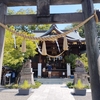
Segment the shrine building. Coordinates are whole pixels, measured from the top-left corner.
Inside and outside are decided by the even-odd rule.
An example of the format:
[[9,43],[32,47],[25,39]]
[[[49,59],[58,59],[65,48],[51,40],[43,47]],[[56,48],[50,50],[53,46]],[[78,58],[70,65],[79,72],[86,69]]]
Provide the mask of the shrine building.
[[[47,65],[46,67],[47,63],[50,63],[52,67],[52,70],[51,77],[54,78],[67,77],[67,70],[66,63],[64,61],[64,57],[71,54],[71,53],[80,56],[81,54],[86,52],[86,47],[85,38],[83,38],[80,36],[78,31],[76,30],[66,35],[66,37],[68,44],[68,50],[64,51],[63,50],[63,37],[56,39],[58,40],[52,41],[46,41],[46,46],[47,54],[49,55],[41,55],[42,46],[42,42],[39,42],[38,49],[37,48],[38,53],[38,55],[37,53],[34,57],[30,58],[32,59],[32,66],[34,74],[34,77],[43,77],[47,78],[48,76]],[[36,33],[36,38],[37,36],[40,37],[49,37],[64,33],[67,30],[59,30],[57,26],[55,25],[51,25],[50,29],[46,31],[34,31],[35,35]],[[44,73],[43,68],[45,68],[45,72]]]

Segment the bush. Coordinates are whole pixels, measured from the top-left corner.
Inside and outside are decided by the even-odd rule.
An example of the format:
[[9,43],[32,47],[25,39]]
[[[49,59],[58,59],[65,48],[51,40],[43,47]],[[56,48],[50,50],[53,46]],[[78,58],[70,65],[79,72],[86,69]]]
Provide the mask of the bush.
[[75,85],[71,82],[67,83],[67,85],[68,88],[73,88],[74,86]]
[[12,85],[8,84],[4,86],[6,87],[5,88],[13,89],[11,88],[13,88]]
[[14,84],[13,83],[12,88],[17,89],[19,88],[19,85],[18,84]]
[[84,84],[83,85],[80,79],[76,82],[78,83],[74,85],[74,88],[78,89],[82,89],[86,88]]
[[74,85],[74,83],[70,82],[66,84],[68,88],[76,88],[83,89],[81,88],[90,89],[90,86],[88,85],[83,85],[81,81],[82,80],[78,80],[77,84]]
[[35,85],[32,85],[28,83],[29,82],[25,80],[23,84],[21,85],[15,84],[11,84],[5,85],[5,88],[14,89],[23,88],[24,89],[31,88],[36,89],[34,88],[39,88],[41,85],[41,83],[37,81],[35,81]]
[[41,83],[37,81],[35,81],[35,85],[31,85],[31,88],[36,89],[34,88],[39,88],[41,85]]
[[88,59],[85,52],[84,54],[83,54],[79,57],[79,61],[80,60],[83,62],[86,72],[89,72],[88,61]]
[[75,62],[78,57],[78,56],[74,54],[70,54],[69,56],[65,56],[65,61],[66,63],[70,63],[73,69],[74,67],[75,69],[76,64],[75,66]]
[[31,88],[31,85],[27,82],[29,81],[25,80],[22,85],[19,86],[19,88],[23,89],[27,89]]

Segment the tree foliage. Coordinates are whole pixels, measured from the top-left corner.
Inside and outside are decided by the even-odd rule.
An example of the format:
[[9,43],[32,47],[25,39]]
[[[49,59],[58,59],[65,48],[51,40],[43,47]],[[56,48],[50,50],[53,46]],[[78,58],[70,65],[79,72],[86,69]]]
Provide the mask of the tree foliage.
[[82,60],[82,64],[83,63],[85,68],[87,72],[89,71],[88,66],[88,59],[86,55],[86,53],[83,54],[78,58],[81,62]]
[[[76,30],[79,32],[80,36],[84,38],[85,36],[84,30],[84,26],[82,26]],[[71,26],[64,28],[68,30],[69,30],[74,27],[78,25],[80,23],[72,23]],[[77,10],[77,12],[82,12],[82,10]]]
[[[76,30],[79,32],[80,36],[84,38],[85,36],[84,30],[84,26],[81,27]],[[65,28],[67,30],[69,30],[78,25],[80,23],[74,23],[70,26]]]
[[[21,65],[22,67],[23,62],[25,59],[31,57],[29,56],[33,56],[38,53],[36,51],[36,46],[34,42],[32,41],[26,40],[26,45],[27,51],[23,54],[21,51],[21,47],[23,39],[22,37],[15,36],[16,43],[16,47],[15,48],[14,41],[15,43],[14,38],[15,37],[11,35],[13,34],[7,30],[6,29],[5,35],[5,39],[4,54],[3,65],[6,66],[8,66],[14,69],[16,69],[20,67]],[[9,28],[18,32],[24,33],[25,34],[35,36],[32,34],[28,34],[30,33],[34,33],[34,30],[45,30],[49,29],[50,25],[50,24],[46,25],[19,25],[9,26]],[[25,9],[27,10],[21,9],[18,11],[17,12],[13,10],[8,8],[8,15],[18,15],[33,14],[37,13],[35,12],[31,9]]]
[[68,55],[66,56],[65,57],[65,61],[66,63],[70,63],[73,69],[74,67],[75,69],[75,62],[78,57],[77,55],[71,53],[68,57]]
[[[23,53],[21,51],[21,47],[23,39],[22,37],[17,37],[19,36],[14,37],[16,38],[16,49],[14,43],[14,39],[12,35],[12,33],[7,30],[6,29],[5,35],[5,39],[4,54],[3,65],[13,67],[11,68],[15,69],[21,66],[22,66],[23,61],[26,57],[27,58],[31,56],[33,56],[38,52],[34,51],[36,50],[36,44],[35,46],[34,42],[27,40],[26,41],[26,47],[27,49],[25,53],[24,52],[24,56]],[[15,28],[13,26],[9,27],[13,30],[15,30]],[[27,34],[27,35],[29,34],[25,33],[23,34]]]

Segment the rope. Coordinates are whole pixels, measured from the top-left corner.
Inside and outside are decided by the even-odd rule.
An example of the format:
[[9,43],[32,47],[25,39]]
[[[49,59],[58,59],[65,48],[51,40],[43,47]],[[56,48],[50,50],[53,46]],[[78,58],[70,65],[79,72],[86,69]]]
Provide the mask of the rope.
[[48,54],[46,55],[52,58],[55,58],[63,54],[64,52],[65,51],[61,52],[59,55],[53,56],[52,56]]
[[20,36],[27,39],[35,41],[35,40],[42,41],[53,41],[51,40],[55,41],[53,40],[66,36],[66,34],[67,34],[77,29],[82,26],[86,23],[92,18],[95,17],[96,22],[98,22],[98,17],[96,13],[96,12],[95,10],[94,14],[81,23],[70,30],[61,34],[55,36],[47,37],[38,37],[28,36],[22,33],[17,32],[13,30],[12,30],[2,23],[0,23],[0,27],[1,26],[6,29],[10,31],[12,33],[18,36]]
[[[82,26],[86,23],[91,19],[94,17],[95,17],[95,21],[98,22],[98,17],[96,13],[96,10],[93,15],[92,15],[84,21],[70,30],[61,34],[55,36],[47,37],[35,37],[26,35],[22,33],[16,32],[16,31],[9,28],[5,25],[2,23],[0,23],[0,26],[6,29],[15,35],[22,37],[25,39],[28,39],[34,41],[36,40],[41,41],[54,41],[59,38],[66,36],[66,34],[70,33]],[[52,58],[55,58],[61,55],[64,51],[62,52],[58,55],[54,56],[52,56],[48,54],[46,55]],[[39,48],[36,42],[35,42],[39,52],[40,52],[41,55],[42,53]]]

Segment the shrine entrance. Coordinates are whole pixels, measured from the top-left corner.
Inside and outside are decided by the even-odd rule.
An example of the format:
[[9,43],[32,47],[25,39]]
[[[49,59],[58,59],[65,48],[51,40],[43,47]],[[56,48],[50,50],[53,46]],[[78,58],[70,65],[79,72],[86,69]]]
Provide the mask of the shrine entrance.
[[[62,58],[63,58],[63,55],[60,56],[56,58],[49,58],[49,57],[46,57],[45,60],[47,60],[47,63],[45,65],[47,65],[47,63],[50,63],[50,65],[52,66],[51,75],[52,78],[64,78],[67,77],[67,69],[66,69],[66,65]],[[47,76],[48,77],[47,75],[43,77],[46,77]],[[47,69],[47,66],[46,66],[46,69]],[[48,71],[46,70],[46,71]],[[46,72],[47,73],[47,72]]]
[[[49,63],[52,67],[51,74],[51,78],[63,78],[67,77],[67,73],[66,64],[63,60],[62,58],[64,58],[62,56],[64,55],[62,55],[56,58],[51,58],[47,56],[41,56],[41,77],[44,78],[48,78],[48,71],[47,64]],[[38,77],[38,64],[39,56],[41,55],[37,55],[33,58],[32,59],[32,64],[34,73],[34,77]],[[43,68],[45,68],[45,71],[43,71]]]
[[[66,47],[67,47],[65,51],[64,48],[64,39],[63,37],[56,39],[51,39],[51,42],[50,40],[45,41],[46,47],[45,46],[47,54],[46,55],[42,55],[40,51],[42,51],[43,44],[44,43],[40,41],[38,45],[37,44],[38,50],[37,48],[38,55],[35,56],[32,61],[32,65],[33,71],[35,71],[34,73],[35,77],[42,77],[47,78],[48,76],[47,64],[50,64],[52,67],[51,77],[54,78],[54,77],[56,78],[65,77],[69,77],[72,73],[73,75],[73,70],[71,70],[72,65],[71,67],[70,65],[70,70],[67,70],[67,63],[70,63],[65,61],[65,56],[69,56],[70,54],[81,55],[81,52],[87,51],[86,50],[85,38],[82,38],[79,34],[79,32],[75,30],[76,31],[71,32],[67,35],[66,35],[65,39],[67,40]],[[42,34],[40,37],[41,38],[56,36],[55,37],[58,35],[61,35],[65,32],[59,29],[58,28],[54,23],[53,25],[51,25],[50,29],[45,31],[46,32],[38,31],[38,32]],[[41,68],[39,72],[38,67],[38,63],[39,63],[41,64]],[[71,74],[68,76],[67,71],[70,71]],[[47,70],[44,73],[44,69],[42,72],[42,69],[46,68],[45,69]],[[37,74],[40,72],[41,71],[41,74]],[[35,34],[38,34],[38,33],[35,32]],[[36,60],[37,58],[37,62]]]
[[[100,0],[64,0],[19,0],[1,0],[0,3],[0,24],[1,22],[0,31],[0,79],[1,81],[2,63],[3,59],[4,43],[4,39],[5,27],[2,27],[2,23],[6,25],[25,24],[42,24],[59,23],[68,23],[81,22],[86,19],[90,17],[91,15],[91,17],[86,24],[82,24],[80,25],[84,25],[84,30],[86,39],[87,53],[89,63],[89,67],[91,80],[92,98],[94,100],[98,100],[99,97],[100,99],[100,69],[100,65],[99,61],[100,61],[99,51],[97,35],[96,25],[94,16],[96,16],[97,17],[95,13],[94,12],[94,3],[100,3]],[[52,5],[67,5],[70,4],[82,4],[82,12],[77,13],[55,14],[50,14],[49,6]],[[35,15],[8,15],[6,14],[7,10],[7,6],[29,6],[37,5],[37,14]],[[100,22],[100,12],[97,13]],[[30,39],[33,39],[33,37],[30,37]],[[78,28],[80,27],[75,27]]]

